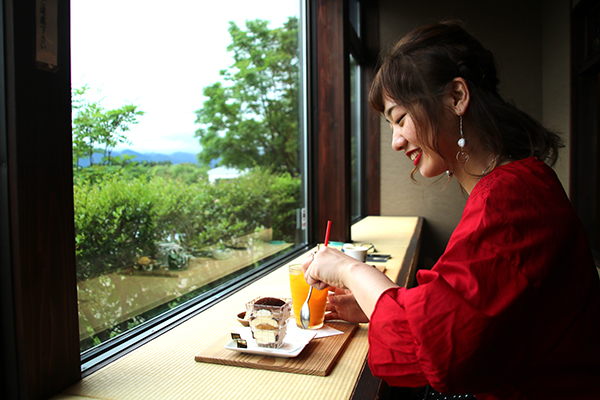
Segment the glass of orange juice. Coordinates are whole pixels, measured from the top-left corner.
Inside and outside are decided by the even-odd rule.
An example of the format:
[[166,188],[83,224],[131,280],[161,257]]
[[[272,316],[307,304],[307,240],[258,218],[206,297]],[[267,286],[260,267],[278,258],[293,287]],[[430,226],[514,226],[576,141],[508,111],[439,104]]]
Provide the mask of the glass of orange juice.
[[[300,311],[308,295],[309,287],[304,278],[301,264],[290,264],[289,269],[290,286],[293,302],[293,308],[297,326],[301,328]],[[309,329],[318,329],[323,326],[327,300],[328,289],[320,290],[313,289],[310,300],[309,299],[310,316]]]

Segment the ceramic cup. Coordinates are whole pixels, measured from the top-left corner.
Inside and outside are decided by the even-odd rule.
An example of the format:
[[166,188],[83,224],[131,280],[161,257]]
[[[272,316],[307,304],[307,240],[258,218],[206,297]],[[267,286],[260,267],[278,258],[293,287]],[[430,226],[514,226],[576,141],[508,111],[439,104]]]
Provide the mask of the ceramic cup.
[[361,262],[366,262],[368,248],[366,247],[358,246],[360,247],[355,247],[351,245],[344,245],[343,248],[343,252],[344,252],[351,257]]

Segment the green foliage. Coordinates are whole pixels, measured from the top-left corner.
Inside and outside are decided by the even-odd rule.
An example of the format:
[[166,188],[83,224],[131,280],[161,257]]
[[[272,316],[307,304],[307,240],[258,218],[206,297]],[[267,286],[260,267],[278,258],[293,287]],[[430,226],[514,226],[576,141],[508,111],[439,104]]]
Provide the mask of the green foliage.
[[136,256],[154,253],[154,244],[156,240],[156,225],[152,195],[148,190],[143,179],[125,180],[118,174],[99,179],[97,184],[80,180],[79,185],[74,185],[76,248],[78,278],[83,279],[106,271],[115,270],[134,262]]
[[272,181],[270,185],[270,211],[271,220],[274,236],[288,242],[294,242],[296,226],[297,211],[301,206],[300,198],[301,194],[301,179],[292,177],[290,174],[271,175]]
[[197,112],[197,123],[202,126],[196,132],[203,150],[198,156],[200,162],[206,164],[215,159],[220,159],[220,165],[230,165],[242,169],[260,167],[279,173],[287,173],[294,177],[299,176],[298,151],[299,138],[298,119],[299,70],[298,57],[298,18],[291,17],[281,28],[269,29],[267,20],[246,21],[246,30],[240,29],[235,23],[230,22],[229,32],[233,42],[227,47],[233,54],[235,62],[226,70],[221,70],[223,81],[204,88],[203,93],[208,98]]
[[236,245],[236,240],[241,236],[263,228],[273,227],[273,239],[293,242],[296,222],[295,211],[299,207],[300,179],[287,174],[274,174],[258,169],[234,180],[225,180],[217,184],[209,183],[203,176],[202,169],[191,165],[147,167],[134,165],[123,168],[112,166],[95,166],[76,170],[74,183],[76,247],[79,280],[131,266],[142,256],[157,257],[156,244],[160,242],[177,243],[183,247],[186,254],[198,254],[209,246],[220,248]]
[[209,167],[201,166],[197,164],[183,163],[172,165],[171,162],[143,162],[139,163],[134,161],[125,163],[121,165],[114,164],[110,165],[94,165],[84,168],[74,168],[74,180],[77,185],[81,181],[87,181],[93,183],[100,181],[105,177],[120,174],[125,179],[131,179],[143,176],[158,176],[166,179],[182,181],[187,184],[194,184],[201,180],[207,180]]
[[235,186],[239,185],[245,188],[245,194],[248,198],[247,203],[261,211],[260,218],[268,222],[264,224],[273,228],[273,238],[290,242],[294,242],[296,223],[296,210],[300,208],[301,182],[300,178],[293,177],[288,173],[273,174],[263,169],[255,169],[251,173],[234,180],[225,182],[229,185],[228,190],[235,191]]
[[181,164],[169,165],[152,165],[149,172],[151,174],[164,177],[170,179],[178,179],[187,184],[194,184],[201,180],[208,180],[208,170],[211,168],[207,166],[199,166],[195,164],[187,163],[179,163]]
[[72,97],[73,125],[73,164],[77,166],[80,158],[88,157],[92,166],[93,162],[92,155],[100,151],[104,156],[102,161],[106,164],[113,164],[122,165],[132,158],[129,155],[113,160],[111,154],[115,146],[122,143],[129,143],[124,133],[130,130],[130,125],[138,123],[137,118],[145,113],[137,110],[135,105],[125,105],[117,109],[107,110],[100,106],[100,102],[86,102],[83,98],[89,88],[86,84],[83,88],[73,90]]

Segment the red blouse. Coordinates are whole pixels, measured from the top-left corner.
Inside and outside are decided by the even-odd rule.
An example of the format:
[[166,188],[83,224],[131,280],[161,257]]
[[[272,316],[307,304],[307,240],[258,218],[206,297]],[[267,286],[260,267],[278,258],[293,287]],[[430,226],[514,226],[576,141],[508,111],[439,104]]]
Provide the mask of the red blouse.
[[582,226],[553,170],[534,157],[497,167],[475,186],[467,202],[460,222],[449,241],[446,251],[431,270],[420,270],[417,274],[418,286],[412,289],[396,288],[385,291],[379,298],[370,321],[369,336],[369,362],[372,372],[394,386],[415,387],[429,384],[442,393],[473,393],[480,399],[600,399],[600,286],[598,276]]

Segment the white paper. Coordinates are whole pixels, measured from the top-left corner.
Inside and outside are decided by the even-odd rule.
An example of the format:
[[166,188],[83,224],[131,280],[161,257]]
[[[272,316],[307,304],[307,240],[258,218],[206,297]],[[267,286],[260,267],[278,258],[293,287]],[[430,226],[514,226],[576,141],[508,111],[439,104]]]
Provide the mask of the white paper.
[[[341,334],[345,333],[326,325],[325,324],[322,328],[314,330],[309,330],[316,333],[315,339],[327,337]],[[301,331],[303,330],[297,326],[294,320],[290,320],[288,324],[288,331],[298,330]]]

